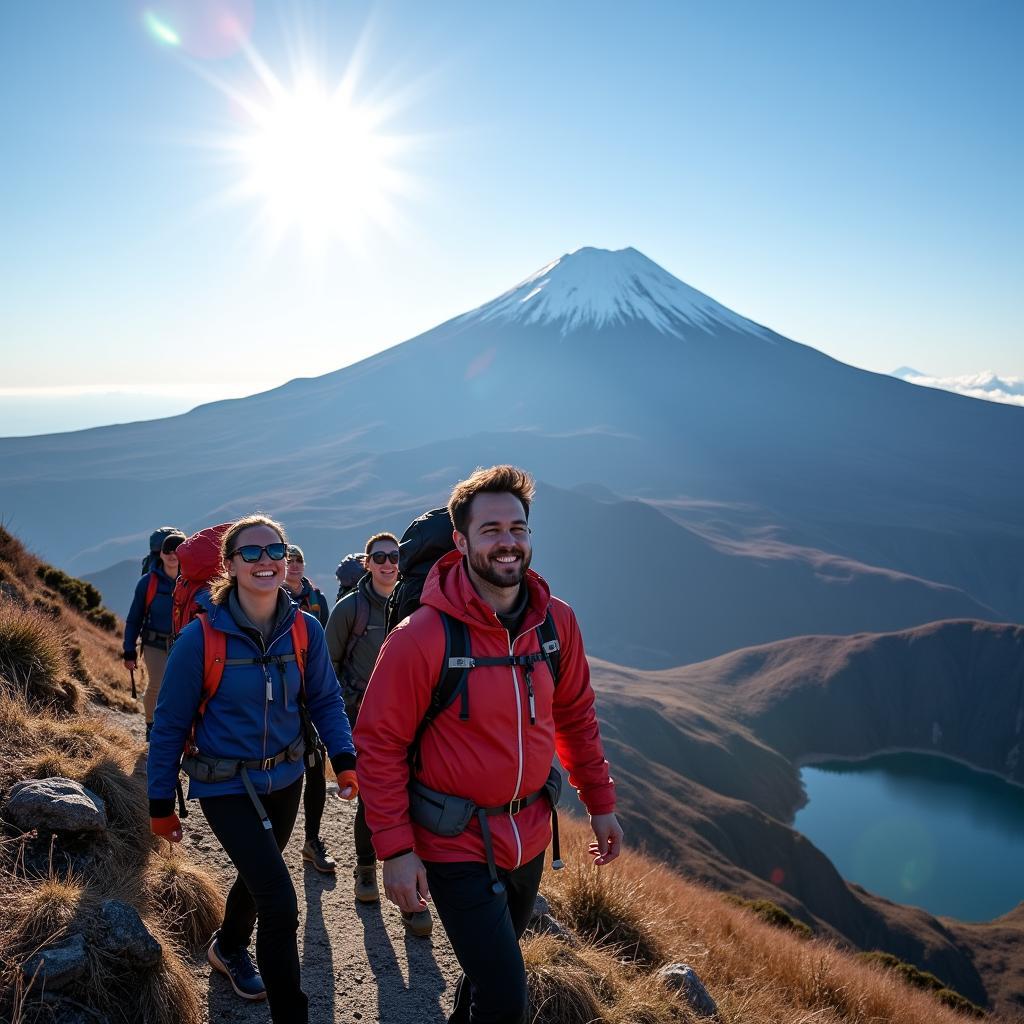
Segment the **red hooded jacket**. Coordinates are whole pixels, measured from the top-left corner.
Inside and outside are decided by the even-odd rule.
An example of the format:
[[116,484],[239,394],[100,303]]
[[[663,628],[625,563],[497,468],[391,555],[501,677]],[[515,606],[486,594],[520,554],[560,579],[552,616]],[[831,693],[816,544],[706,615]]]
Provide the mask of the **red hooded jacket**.
[[[413,848],[425,861],[485,861],[483,841],[476,818],[459,837],[441,837],[411,822],[408,811],[408,750],[440,677],[446,643],[439,609],[467,624],[472,656],[499,657],[539,652],[537,630],[550,606],[560,641],[561,655],[557,689],[545,662],[537,662],[533,675],[537,722],[531,725],[523,669],[509,665],[477,667],[469,673],[469,720],[461,720],[459,700],[444,710],[423,733],[417,778],[434,790],[470,799],[481,806],[497,806],[537,792],[545,784],[556,750],[574,788],[592,815],[614,811],[614,789],[602,748],[588,666],[577,621],[569,605],[551,596],[547,583],[533,571],[527,571],[528,606],[518,637],[510,637],[489,605],[475,591],[457,551],[440,559],[427,576],[421,599],[422,607],[392,630],[382,648],[361,706],[355,730],[360,791],[377,856],[383,859]],[[550,842],[550,806],[541,798],[515,815],[498,815],[489,820],[496,864],[510,871],[540,854]]]

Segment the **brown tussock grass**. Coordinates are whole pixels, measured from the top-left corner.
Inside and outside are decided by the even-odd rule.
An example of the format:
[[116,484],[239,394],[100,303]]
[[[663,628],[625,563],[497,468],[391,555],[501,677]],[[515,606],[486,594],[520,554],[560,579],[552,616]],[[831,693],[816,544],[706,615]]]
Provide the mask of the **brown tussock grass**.
[[537,936],[524,943],[535,1020],[540,1024],[562,1020],[544,1008],[567,1006],[565,1020],[623,1024],[656,1024],[697,1019],[657,978],[657,969],[671,961],[690,964],[718,1004],[720,1024],[963,1024],[965,1017],[943,1006],[932,995],[913,989],[890,974],[859,962],[854,955],[823,939],[807,939],[765,923],[714,892],[627,848],[618,862],[601,869],[594,868],[586,851],[591,837],[584,824],[562,817],[563,847],[567,869],[545,874],[542,888],[555,917],[585,940],[576,950],[552,936]]
[[204,946],[223,918],[224,898],[219,887],[207,872],[188,861],[176,851],[170,853],[154,855],[145,884],[146,896],[168,934],[186,950],[194,954]]

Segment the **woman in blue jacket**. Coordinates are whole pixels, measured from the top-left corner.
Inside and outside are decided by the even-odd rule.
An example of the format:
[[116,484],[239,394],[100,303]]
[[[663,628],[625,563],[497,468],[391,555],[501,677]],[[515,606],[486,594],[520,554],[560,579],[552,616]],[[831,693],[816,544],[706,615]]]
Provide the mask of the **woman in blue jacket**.
[[142,655],[146,666],[148,679],[143,701],[146,723],[146,739],[150,738],[154,713],[165,669],[172,636],[172,596],[178,572],[177,547],[187,538],[179,530],[165,535],[157,554],[151,557],[150,570],[142,575],[136,585],[132,604],[126,619],[123,647],[123,658],[126,668],[133,673],[138,665],[137,643],[142,636]]
[[[221,541],[225,574],[212,584],[205,613],[183,630],[171,651],[150,741],[148,779],[152,831],[173,843],[181,840],[181,825],[173,806],[180,759],[190,777],[189,790],[239,873],[228,896],[223,922],[207,950],[210,965],[228,977],[237,995],[250,1000],[268,999],[274,1022],[307,1022],[307,999],[301,988],[296,936],[298,921],[297,897],[282,853],[296,820],[304,773],[304,709],[328,750],[343,799],[356,797],[355,755],[351,732],[322,629],[315,617],[300,611],[283,589],[288,541],[281,526],[265,516],[255,515],[237,521]],[[247,950],[257,919],[256,970]],[[211,696],[211,678],[220,680]],[[297,636],[309,645],[302,651]]]

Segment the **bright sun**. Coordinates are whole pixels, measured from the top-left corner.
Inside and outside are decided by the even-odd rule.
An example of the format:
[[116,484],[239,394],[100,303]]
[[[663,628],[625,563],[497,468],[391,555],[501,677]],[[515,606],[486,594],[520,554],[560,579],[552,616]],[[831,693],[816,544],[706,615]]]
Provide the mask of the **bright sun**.
[[245,166],[238,194],[263,201],[271,228],[279,235],[297,227],[307,239],[337,237],[354,242],[370,225],[389,227],[394,217],[393,198],[403,190],[403,175],[392,165],[401,145],[381,132],[381,115],[356,104],[346,88],[330,93],[311,81],[300,82],[293,91],[276,90],[271,104],[248,106],[253,130],[235,140],[233,147]]

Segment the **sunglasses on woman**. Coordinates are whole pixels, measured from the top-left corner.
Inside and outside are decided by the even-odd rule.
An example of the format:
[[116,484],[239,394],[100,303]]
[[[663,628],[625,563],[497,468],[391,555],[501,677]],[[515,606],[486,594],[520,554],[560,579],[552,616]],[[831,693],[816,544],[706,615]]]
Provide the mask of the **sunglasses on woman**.
[[265,551],[268,558],[274,561],[285,559],[287,552],[287,545],[283,543],[272,543],[264,546],[249,544],[240,546],[229,553],[228,558],[238,555],[247,563],[256,563]]
[[382,551],[375,551],[368,556],[376,565],[384,565],[386,561],[390,561],[393,565],[398,565],[400,556],[398,549],[386,552]]

